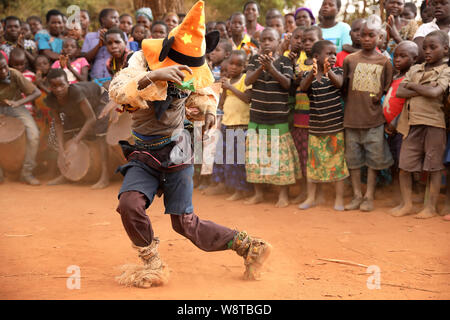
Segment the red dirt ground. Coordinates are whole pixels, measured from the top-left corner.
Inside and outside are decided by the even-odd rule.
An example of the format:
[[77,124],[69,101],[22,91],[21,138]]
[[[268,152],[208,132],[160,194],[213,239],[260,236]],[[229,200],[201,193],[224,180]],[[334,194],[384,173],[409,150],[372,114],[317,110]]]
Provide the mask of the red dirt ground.
[[[392,204],[390,191],[377,193],[376,210],[370,214],[357,211],[337,213],[331,209],[331,194],[326,205],[302,212],[294,204],[284,209],[275,209],[272,196],[265,204],[247,206],[241,201],[228,203],[225,196],[206,196],[194,191],[194,210],[199,216],[236,229],[245,229],[251,234],[267,239],[273,246],[274,250],[265,267],[262,281],[246,282],[241,279],[244,270],[242,258],[230,251],[209,253],[203,252],[172,230],[169,217],[164,216],[162,199],[157,199],[149,211],[156,235],[161,239],[160,253],[172,271],[168,286],[146,289],[121,287],[113,278],[120,273],[118,267],[125,263],[137,263],[138,259],[122,226],[119,214],[115,212],[117,202],[116,195],[121,182],[114,182],[108,189],[92,191],[85,185],[42,186],[34,187],[7,180],[0,188],[0,299],[414,299],[450,299],[450,224],[439,217],[426,220],[418,220],[411,217],[394,218],[385,213]],[[377,265],[381,272],[381,289],[369,290],[366,283],[369,275],[364,267],[327,262],[319,259],[340,259],[366,265]],[[66,285],[69,274],[66,269],[72,265],[80,266],[81,273],[81,289],[69,290]]]

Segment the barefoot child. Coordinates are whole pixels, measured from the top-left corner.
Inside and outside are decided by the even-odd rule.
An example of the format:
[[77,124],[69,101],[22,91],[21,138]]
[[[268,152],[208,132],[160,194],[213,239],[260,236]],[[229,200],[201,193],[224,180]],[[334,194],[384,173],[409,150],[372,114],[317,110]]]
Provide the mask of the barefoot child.
[[385,127],[385,132],[389,135],[388,142],[394,161],[394,171],[397,171],[401,144],[402,142],[402,135],[397,132],[396,128],[398,121],[398,117],[402,111],[406,100],[405,98],[401,98],[397,96],[397,91],[400,84],[411,67],[415,62],[418,56],[418,47],[413,41],[402,41],[396,48],[394,52],[394,67],[396,71],[390,88],[384,99],[383,107],[383,111],[386,122]]
[[[62,160],[58,163],[65,163],[71,160],[65,158],[65,147],[64,142],[69,139],[73,138],[74,143],[80,143],[83,139],[87,139],[91,140],[98,139],[100,147],[102,170],[101,176],[98,182],[91,187],[97,189],[105,188],[109,183],[108,162],[108,147],[105,139],[108,122],[108,117],[98,120],[96,118],[102,110],[105,104],[101,99],[102,93],[102,88],[93,82],[81,82],[73,84],[69,84],[66,73],[61,69],[52,69],[47,76],[51,92],[47,97],[45,101],[52,111],[55,122],[56,135],[58,146],[58,157]],[[65,178],[62,175],[48,183],[54,185],[66,182]],[[60,114],[64,112],[64,123],[61,122]]]
[[[306,190],[306,172],[308,156],[308,137],[309,115],[309,100],[308,95],[300,90],[300,83],[303,73],[312,70],[313,66],[313,61],[312,48],[314,44],[322,39],[322,33],[320,28],[316,26],[313,26],[305,29],[302,34],[301,45],[304,51],[300,54],[298,60],[293,64],[295,65],[294,70],[295,75],[292,85],[294,87],[292,91],[295,91],[295,103],[293,119],[293,127],[291,130],[291,134],[297,150],[303,177],[300,182],[300,187],[301,193],[292,202],[296,204],[300,203],[304,197]],[[294,41],[298,34],[297,28],[294,32],[291,40]],[[290,57],[291,59],[296,57],[291,52]],[[295,49],[296,46],[294,42],[291,46]]]
[[441,181],[446,140],[446,129],[443,100],[444,93],[448,88],[450,80],[450,69],[447,64],[449,44],[449,38],[447,33],[439,30],[431,32],[423,40],[423,50],[425,58],[425,63],[411,67],[398,89],[397,96],[408,99],[399,120],[398,131],[404,136],[401,148],[399,164],[400,172],[400,187],[402,196],[403,206],[393,213],[394,216],[402,216],[413,213],[413,208],[411,194],[412,189],[411,172],[428,171],[430,176],[430,186],[429,197],[422,211],[414,217],[419,218],[429,218],[435,216]]
[[[221,194],[226,192],[226,188],[224,184],[220,183],[223,179],[218,178],[214,179],[213,175],[214,165],[214,158],[216,153],[217,141],[213,142],[207,139],[203,141],[203,162],[200,171],[198,190],[203,190],[208,188],[204,194],[211,195]],[[232,51],[232,46],[229,40],[221,39],[214,50],[209,55],[209,66],[216,82],[223,78],[222,73],[222,64],[229,58]],[[217,115],[217,122],[213,130],[219,129],[220,131],[223,112],[221,106],[218,106]],[[204,133],[208,136],[214,131]],[[215,146],[210,145],[212,142]],[[212,182],[216,182],[214,186]],[[211,136],[215,136],[213,133]]]
[[[215,188],[226,187],[233,189],[234,193],[227,200],[233,201],[242,199],[252,191],[252,186],[246,181],[245,160],[245,137],[247,130],[250,114],[250,94],[251,86],[246,86],[245,81],[246,75],[243,74],[246,64],[246,55],[244,51],[240,50],[233,51],[229,59],[228,72],[229,78],[225,77],[221,79],[223,91],[219,105],[223,104],[223,116],[221,130],[223,142],[223,150],[221,159],[223,164],[214,164],[213,173],[213,181],[220,184]],[[233,158],[229,158],[232,154]]]
[[310,100],[310,110],[307,171],[308,189],[308,198],[298,208],[307,209],[315,206],[316,183],[329,182],[335,182],[336,190],[335,211],[344,211],[344,181],[349,175],[344,156],[343,112],[340,89],[343,81],[341,68],[332,68],[336,60],[336,48],[334,44],[326,39],[314,44],[312,51],[315,61],[313,70],[304,74],[300,87],[303,92],[308,92]]
[[[353,210],[372,211],[376,181],[376,171],[389,168],[393,163],[392,157],[384,135],[384,125],[385,121],[380,101],[382,96],[389,88],[392,77],[392,65],[387,57],[376,50],[377,43],[381,26],[381,18],[372,15],[363,25],[361,29],[361,50],[346,57],[344,61],[344,83],[343,88],[345,92],[344,126],[345,130],[345,156],[350,173],[354,193],[353,200],[344,209]],[[367,189],[364,198],[361,187],[361,169],[364,165],[368,167]]]
[[[288,93],[293,75],[292,62],[285,56],[278,57],[276,52],[280,42],[278,31],[271,28],[265,28],[261,35],[261,54],[253,57],[248,66],[245,84],[252,87],[249,129],[253,131],[247,135],[247,150],[246,163],[247,181],[255,185],[255,195],[246,203],[251,204],[262,202],[264,198],[262,184],[266,183],[280,186],[280,191],[276,207],[288,207],[288,185],[294,184],[296,180],[301,179],[301,171],[296,148],[289,129],[288,120],[289,111],[288,102]],[[271,160],[278,159],[277,163],[267,164],[267,155],[271,156]],[[267,144],[259,143],[259,148],[254,143],[267,137]]]

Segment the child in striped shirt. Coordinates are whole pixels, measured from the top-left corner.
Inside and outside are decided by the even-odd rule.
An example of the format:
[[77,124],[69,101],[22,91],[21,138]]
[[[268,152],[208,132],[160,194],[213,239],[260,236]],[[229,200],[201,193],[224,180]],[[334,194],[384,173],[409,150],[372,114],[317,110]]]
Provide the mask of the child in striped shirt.
[[289,205],[288,194],[288,186],[293,184],[302,177],[297,151],[289,129],[288,119],[290,110],[288,104],[289,89],[293,75],[292,62],[285,56],[277,57],[277,50],[280,43],[280,38],[278,32],[271,28],[265,28],[261,35],[261,54],[252,57],[248,65],[245,85],[252,85],[251,97],[250,118],[248,129],[246,154],[246,165],[247,181],[255,185],[255,195],[245,203],[250,204],[261,203],[264,199],[262,183],[280,186],[280,190],[276,207],[285,207]]
[[338,211],[344,211],[344,181],[349,175],[344,153],[343,112],[340,89],[343,82],[343,69],[333,67],[336,61],[336,46],[329,40],[320,40],[313,45],[312,52],[315,60],[313,70],[304,74],[300,87],[303,92],[307,92],[310,100],[310,111],[309,128],[307,174],[308,198],[298,208],[307,209],[315,205],[316,184],[324,182],[335,182],[336,194],[334,209]]

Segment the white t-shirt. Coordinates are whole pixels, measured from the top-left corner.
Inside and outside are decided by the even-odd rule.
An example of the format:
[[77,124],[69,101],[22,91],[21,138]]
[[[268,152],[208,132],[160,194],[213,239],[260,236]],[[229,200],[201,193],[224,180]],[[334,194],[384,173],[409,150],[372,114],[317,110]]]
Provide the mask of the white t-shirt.
[[[424,37],[430,33],[434,31],[436,31],[440,30],[439,26],[436,23],[436,19],[433,19],[433,21],[422,25],[419,27],[414,36],[414,40],[415,39],[419,37]],[[449,35],[450,38],[450,29],[448,33]]]

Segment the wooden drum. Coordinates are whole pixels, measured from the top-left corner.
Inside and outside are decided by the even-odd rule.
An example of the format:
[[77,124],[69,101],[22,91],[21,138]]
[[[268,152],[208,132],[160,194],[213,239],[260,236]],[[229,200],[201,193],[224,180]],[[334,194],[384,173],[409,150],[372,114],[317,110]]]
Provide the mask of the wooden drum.
[[25,156],[26,148],[26,140],[25,127],[21,121],[17,118],[0,115],[0,166],[5,172],[16,173],[20,171],[22,167]]

